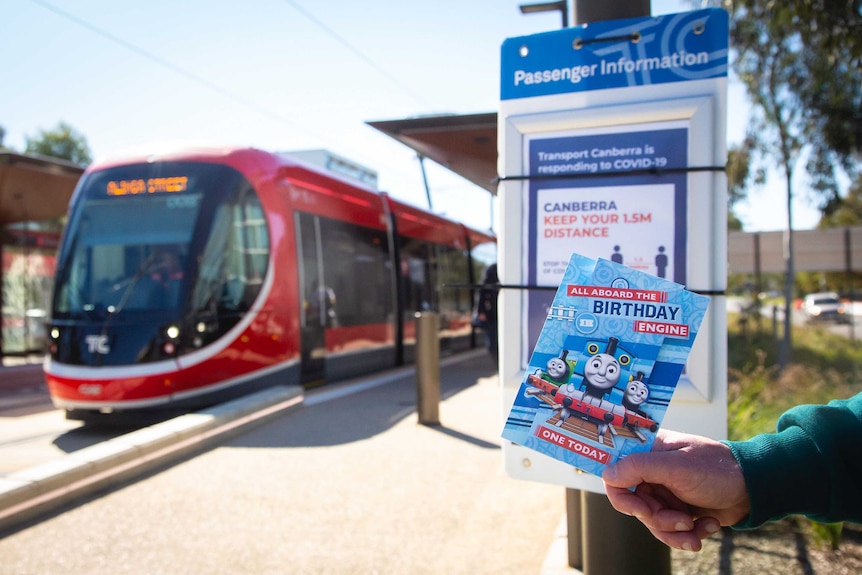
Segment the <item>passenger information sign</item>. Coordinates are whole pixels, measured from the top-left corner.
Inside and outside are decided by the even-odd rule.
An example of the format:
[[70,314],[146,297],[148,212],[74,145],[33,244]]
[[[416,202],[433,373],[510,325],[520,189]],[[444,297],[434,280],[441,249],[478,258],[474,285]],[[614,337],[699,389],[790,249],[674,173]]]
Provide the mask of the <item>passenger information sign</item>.
[[710,9],[653,18],[598,22],[572,29],[507,40],[502,47],[501,100],[646,85],[654,85],[727,76],[728,18],[723,9]]
[[[557,286],[573,253],[609,260],[685,286],[690,290],[722,295],[726,285],[726,180],[723,170],[726,159],[726,89],[728,62],[728,15],[723,9],[707,9],[672,15],[601,22],[508,40],[502,44],[499,128],[501,283],[524,285],[526,290],[501,290],[501,373],[522,374],[539,336]],[[726,435],[726,379],[725,324],[723,299],[712,303],[677,394],[707,407],[708,415],[695,409],[676,419],[672,410],[668,413],[672,426],[717,437]],[[534,459],[507,445],[516,455],[506,457],[512,475],[589,489],[581,478],[560,479],[555,467],[541,472]],[[521,378],[503,381],[505,393],[513,394]],[[520,464],[527,458],[532,462],[528,471]],[[511,405],[513,395],[505,395],[504,404]]]

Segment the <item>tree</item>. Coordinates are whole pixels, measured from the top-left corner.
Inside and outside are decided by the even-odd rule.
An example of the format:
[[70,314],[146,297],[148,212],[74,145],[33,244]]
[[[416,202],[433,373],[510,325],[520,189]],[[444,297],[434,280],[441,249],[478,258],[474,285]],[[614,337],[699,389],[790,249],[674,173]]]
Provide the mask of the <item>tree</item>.
[[728,183],[728,230],[743,230],[742,223],[733,211],[735,204],[745,198],[748,188],[752,185],[761,185],[765,179],[765,170],[752,165],[752,148],[755,140],[749,136],[742,144],[729,146],[726,170]]
[[737,53],[734,67],[754,105],[753,114],[752,149],[762,158],[775,158],[784,172],[786,186],[788,223],[785,241],[785,311],[784,334],[778,357],[779,369],[787,366],[790,362],[793,293],[794,281],[792,204],[793,196],[793,176],[804,142],[804,118],[797,94],[789,88],[804,71],[803,62],[796,53],[798,38],[793,28],[793,14],[782,4],[757,0],[732,0],[731,41]]
[[[847,194],[831,204],[831,209],[825,212],[818,224],[818,228],[852,227],[862,225],[862,177],[858,177],[848,190]],[[859,284],[862,274],[842,272],[838,273],[820,274],[820,277],[825,277],[829,286],[844,285],[843,291],[849,295],[856,291],[854,286]],[[798,285],[803,285],[804,277],[798,281]]]
[[836,169],[841,169],[854,176],[862,143],[862,97],[858,88],[862,80],[862,22],[857,6],[858,0],[724,0],[720,3],[730,12],[731,49],[735,52],[734,68],[754,105],[751,134],[752,159],[763,162],[776,161],[782,171],[786,181],[788,221],[785,244],[785,318],[784,335],[779,356],[779,367],[786,366],[790,358],[791,317],[794,281],[792,200],[794,196],[793,176],[800,160],[806,159],[809,198],[819,201],[822,210],[835,209],[840,199]]
[[805,118],[805,136],[810,152],[807,168],[815,194],[825,199],[820,209],[828,208],[829,201],[838,197],[838,189],[835,183],[835,167],[839,166],[853,178],[858,173],[858,162],[862,148],[862,92],[859,88],[862,77],[862,3],[857,0],[794,0],[782,3],[792,7],[800,45],[799,56],[803,63],[804,71],[792,80],[791,89],[798,95]]
[[91,153],[84,136],[80,134],[73,128],[64,122],[60,122],[55,130],[41,130],[36,138],[26,137],[25,153],[33,153],[68,160],[81,166],[85,167],[92,162]]
[[824,213],[818,225],[821,228],[844,227],[859,226],[862,222],[862,178],[858,178],[854,184],[848,191],[845,197],[834,203],[832,208],[828,213]]
[[5,149],[4,143],[4,139],[6,134],[6,129],[2,126],[0,126],[0,150]]
[[[721,0],[713,4],[720,4],[731,13],[731,49],[739,56],[734,63],[736,72],[753,74],[743,80],[755,106],[760,106],[756,95],[762,91],[757,80],[761,73],[769,73],[768,65],[772,60],[783,65],[781,85],[785,102],[797,105],[797,116],[794,129],[805,157],[811,199],[818,202],[822,211],[838,198],[836,169],[844,170],[853,180],[857,175],[862,145],[862,54],[862,1],[853,0]],[[787,56],[783,62],[778,61],[778,48]]]

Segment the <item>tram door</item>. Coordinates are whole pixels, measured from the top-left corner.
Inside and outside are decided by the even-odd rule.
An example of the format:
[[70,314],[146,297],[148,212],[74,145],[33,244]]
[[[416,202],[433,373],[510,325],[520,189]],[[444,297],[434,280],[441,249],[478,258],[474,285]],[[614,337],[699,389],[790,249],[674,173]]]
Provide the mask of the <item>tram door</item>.
[[301,355],[300,379],[303,384],[323,383],[326,352],[325,341],[325,334],[327,307],[327,295],[323,275],[323,256],[321,246],[321,234],[319,218],[309,214],[295,213],[295,223],[297,238],[300,295]]

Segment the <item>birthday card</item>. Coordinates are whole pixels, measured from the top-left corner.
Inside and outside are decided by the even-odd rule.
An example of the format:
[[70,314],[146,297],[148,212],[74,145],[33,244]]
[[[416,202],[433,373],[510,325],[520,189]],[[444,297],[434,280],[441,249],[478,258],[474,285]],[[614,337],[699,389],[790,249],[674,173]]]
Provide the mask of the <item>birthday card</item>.
[[709,303],[709,298],[686,290],[682,285],[603,259],[595,260],[574,253],[569,262],[553,301],[503,430],[503,438],[553,457],[589,473],[600,475],[606,466],[631,453],[650,450],[668,407]]

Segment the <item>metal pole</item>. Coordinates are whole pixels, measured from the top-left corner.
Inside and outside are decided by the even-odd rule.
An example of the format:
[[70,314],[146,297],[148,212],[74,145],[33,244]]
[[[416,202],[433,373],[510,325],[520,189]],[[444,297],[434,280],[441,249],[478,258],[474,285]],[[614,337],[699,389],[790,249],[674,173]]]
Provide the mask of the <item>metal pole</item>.
[[844,234],[845,270],[845,294],[849,299],[849,306],[844,310],[848,318],[849,332],[851,341],[855,342],[855,320],[853,312],[854,311],[855,301],[852,285],[852,247],[850,229],[845,227]]
[[575,25],[580,25],[598,21],[651,16],[651,0],[609,0],[604,2],[595,0],[573,0],[574,7],[573,14]]
[[568,9],[568,0],[559,0],[559,1],[520,5],[519,7],[522,14],[527,14],[552,11],[560,11],[562,19],[562,28],[566,28],[569,26]]
[[417,312],[415,316],[416,322],[416,366],[417,388],[417,410],[419,423],[425,425],[439,425],[440,377],[438,326],[438,315],[433,312]]
[[[581,491],[581,557],[571,557],[572,549],[579,550],[569,538],[570,565],[575,560],[581,560],[584,575],[631,575],[649,573],[653,575],[671,575],[670,549],[658,540],[636,519],[619,513],[613,509],[605,495]],[[604,2],[593,0],[573,0],[575,26],[597,21],[651,16],[650,0],[611,0]],[[571,506],[567,512],[574,511]]]
[[754,241],[754,255],[755,259],[754,264],[755,265],[756,287],[758,294],[763,291],[761,264],[761,252],[760,233],[756,232],[753,237]]
[[605,495],[584,491],[582,500],[583,530],[585,542],[583,550],[583,575],[671,574],[671,559],[669,547],[657,541],[642,523],[635,518],[616,512]]
[[574,489],[566,488],[567,531],[568,566],[578,570],[583,570],[583,560],[582,503],[583,491]]
[[779,309],[777,305],[772,305],[772,325],[773,337],[776,341],[778,338],[778,332],[779,326],[778,311]]
[[424,161],[424,156],[420,154],[416,154],[419,160],[422,177],[428,203],[428,210],[433,211],[432,201],[431,196],[430,188],[427,177]]

